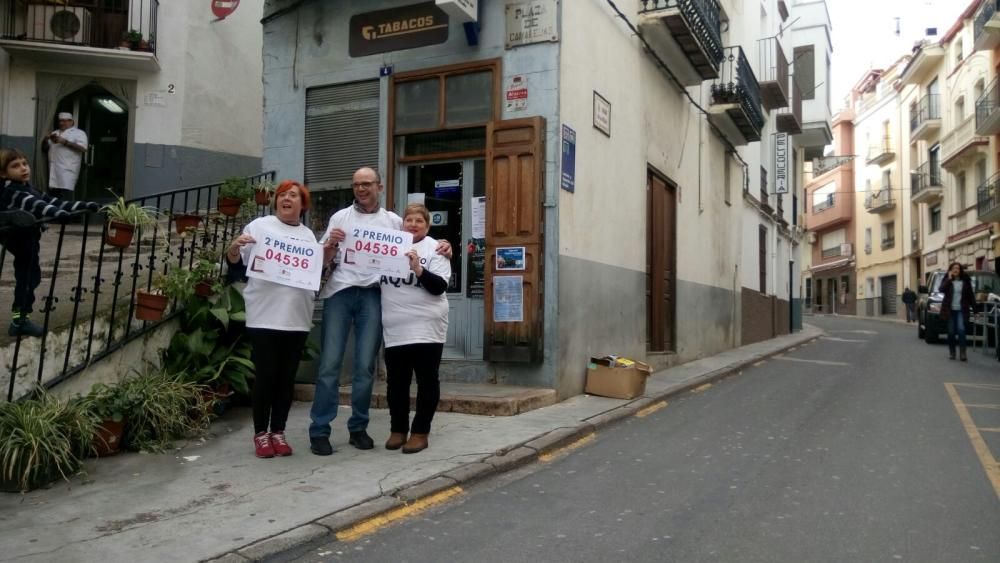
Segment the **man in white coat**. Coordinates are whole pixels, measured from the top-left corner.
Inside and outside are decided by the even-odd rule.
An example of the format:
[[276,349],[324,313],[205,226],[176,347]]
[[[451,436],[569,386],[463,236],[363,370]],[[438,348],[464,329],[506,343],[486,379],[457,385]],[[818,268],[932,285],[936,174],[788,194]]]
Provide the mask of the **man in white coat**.
[[67,112],[59,112],[58,117],[59,129],[52,132],[46,140],[48,145],[49,169],[49,178],[48,185],[50,194],[66,201],[74,201],[74,191],[80,173],[83,156],[88,146],[87,134],[75,126],[74,116]]

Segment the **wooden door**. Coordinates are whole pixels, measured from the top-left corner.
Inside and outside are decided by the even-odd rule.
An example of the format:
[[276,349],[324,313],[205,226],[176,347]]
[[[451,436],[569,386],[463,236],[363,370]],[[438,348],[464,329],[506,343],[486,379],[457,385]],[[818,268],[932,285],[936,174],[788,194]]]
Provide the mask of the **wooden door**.
[[647,321],[648,347],[650,351],[673,351],[675,344],[675,325],[676,257],[676,203],[674,186],[655,174],[649,172],[647,182],[647,199],[648,203],[647,222]]
[[[545,120],[541,116],[522,119],[490,122],[487,126],[486,178],[486,260],[484,338],[484,358],[490,361],[541,362],[543,349],[543,242],[544,148]],[[523,264],[498,266],[497,249],[518,251],[523,248]],[[516,281],[521,285],[521,320],[510,320],[510,314],[517,309],[511,306],[511,284]]]

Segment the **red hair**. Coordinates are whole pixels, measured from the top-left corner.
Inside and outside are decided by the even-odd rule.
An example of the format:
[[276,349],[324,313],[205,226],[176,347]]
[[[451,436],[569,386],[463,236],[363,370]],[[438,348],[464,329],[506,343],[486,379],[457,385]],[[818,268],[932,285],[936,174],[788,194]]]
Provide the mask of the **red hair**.
[[275,198],[279,195],[289,190],[294,187],[298,187],[302,204],[302,211],[304,212],[308,210],[310,206],[310,192],[306,186],[294,180],[286,179],[281,182],[275,190]]

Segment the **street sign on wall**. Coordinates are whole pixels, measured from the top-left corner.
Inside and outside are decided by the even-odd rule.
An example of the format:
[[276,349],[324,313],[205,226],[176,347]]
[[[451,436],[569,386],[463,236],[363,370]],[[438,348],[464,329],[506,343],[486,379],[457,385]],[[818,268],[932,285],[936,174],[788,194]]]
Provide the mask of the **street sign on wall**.
[[506,37],[505,48],[510,49],[519,46],[542,42],[554,42],[559,40],[557,22],[558,0],[535,0],[533,1],[512,3],[505,6],[506,22]]
[[775,137],[775,193],[781,194],[788,193],[787,171],[788,153],[788,133],[778,133]]

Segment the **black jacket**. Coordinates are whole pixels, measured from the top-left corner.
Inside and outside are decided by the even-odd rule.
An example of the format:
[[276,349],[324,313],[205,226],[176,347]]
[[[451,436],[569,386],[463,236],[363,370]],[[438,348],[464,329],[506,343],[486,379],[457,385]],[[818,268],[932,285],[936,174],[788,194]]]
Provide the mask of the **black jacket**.
[[[970,319],[975,303],[975,298],[971,278],[964,273],[960,279],[963,282],[962,287],[962,294],[960,304],[966,326],[968,327]],[[940,290],[943,296],[940,315],[943,320],[948,320],[952,311],[951,306],[954,289],[951,277],[948,277],[941,283]]]

